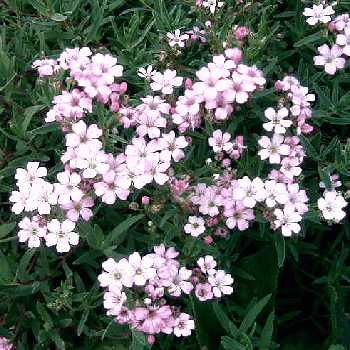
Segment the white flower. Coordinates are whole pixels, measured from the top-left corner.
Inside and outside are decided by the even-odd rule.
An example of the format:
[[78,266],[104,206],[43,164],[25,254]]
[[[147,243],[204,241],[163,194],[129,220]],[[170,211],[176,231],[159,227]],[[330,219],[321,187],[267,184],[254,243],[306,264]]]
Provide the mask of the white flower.
[[325,191],[324,197],[319,198],[317,203],[319,208],[322,212],[322,214],[325,220],[331,220],[336,222],[340,222],[344,218],[346,213],[341,209],[347,205],[347,203],[340,193],[333,191]]
[[277,113],[276,113],[273,108],[269,107],[271,108],[266,109],[264,114],[265,114],[266,119],[267,117],[270,121],[268,122],[263,124],[263,128],[268,131],[274,131],[274,133],[279,134],[283,134],[286,132],[286,128],[290,127],[292,125],[292,121],[290,120],[284,120],[284,118],[288,116],[288,109],[286,108],[279,109]]
[[153,91],[157,91],[161,90],[162,93],[166,95],[167,94],[172,94],[173,92],[173,87],[179,87],[182,83],[183,78],[181,77],[177,77],[176,75],[176,71],[174,70],[166,69],[163,74],[159,72],[156,72],[154,76],[152,77],[153,81],[150,85],[150,86]]
[[68,219],[62,222],[61,222],[56,219],[52,219],[47,225],[49,233],[45,236],[46,244],[49,247],[56,245],[57,252],[68,252],[70,249],[70,245],[77,245],[79,241],[79,235],[73,231],[75,227],[75,223],[69,220]]
[[169,32],[166,34],[169,40],[169,45],[172,47],[176,46],[174,45],[179,45],[180,47],[184,47],[184,41],[189,39],[189,35],[187,34],[180,35],[180,30],[178,29],[176,29],[174,33],[174,34]]
[[201,234],[205,232],[204,220],[201,217],[191,216],[188,219],[188,225],[187,223],[184,227],[185,232],[192,235],[192,236],[197,237]]
[[332,7],[333,6],[328,6],[324,8],[323,9],[324,4],[319,4],[321,5],[313,5],[313,8],[305,8],[303,14],[304,16],[309,17],[306,21],[308,24],[313,26],[319,22],[326,23],[331,21],[331,19],[330,15],[335,13],[335,12]]
[[271,140],[268,136],[263,136],[259,139],[258,143],[263,148],[258,153],[263,161],[268,158],[271,164],[279,164],[281,161],[281,155],[287,156],[290,152],[290,147],[283,143],[284,137],[279,134],[274,134]]
[[191,329],[192,331],[195,327],[194,321],[190,319],[190,315],[189,315],[185,313],[181,313],[178,318],[175,319],[174,324],[174,328],[173,333],[174,331],[175,336],[179,337],[182,336],[189,336],[191,333]]
[[46,227],[40,227],[37,219],[35,216],[31,221],[27,216],[20,221],[18,225],[21,229],[18,233],[20,243],[21,242],[29,241],[28,242],[28,247],[30,248],[39,247],[41,243],[41,238],[45,237],[47,231]]
[[220,298],[223,294],[231,294],[233,293],[233,289],[232,285],[234,281],[230,274],[225,274],[227,273],[223,270],[217,270],[215,274],[211,275],[208,277],[208,281],[213,288],[213,295]]
[[150,80],[156,73],[156,71],[154,71],[152,65],[148,65],[147,68],[141,67],[138,69],[138,73],[137,73],[139,77],[144,78],[148,80]]
[[300,222],[302,218],[298,212],[294,211],[294,208],[287,206],[289,207],[285,207],[283,211],[280,209],[275,209],[274,212],[276,219],[274,222],[275,226],[275,228],[277,228],[281,227],[282,233],[285,236],[291,236],[292,232],[297,233],[299,232],[301,228],[298,222]]
[[221,7],[226,3],[222,1],[212,0],[206,0],[208,1],[203,1],[202,6],[210,9],[210,12],[213,13],[215,12],[216,8],[220,8]]
[[147,255],[142,258],[138,252],[134,252],[134,253],[130,255],[128,261],[132,268],[132,273],[134,277],[134,281],[135,285],[140,286],[145,285],[147,280],[152,278],[156,276],[156,271],[153,267],[154,259],[149,255]]

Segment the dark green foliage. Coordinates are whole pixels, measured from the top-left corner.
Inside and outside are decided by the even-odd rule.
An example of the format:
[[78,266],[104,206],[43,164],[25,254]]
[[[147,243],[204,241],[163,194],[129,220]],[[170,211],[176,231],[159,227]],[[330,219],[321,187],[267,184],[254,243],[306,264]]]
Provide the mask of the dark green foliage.
[[[211,246],[182,233],[185,215],[176,203],[167,202],[157,213],[129,209],[130,202],[140,202],[139,192],[135,192],[131,201],[119,201],[113,206],[95,205],[94,218],[88,222],[79,222],[80,244],[67,254],[56,254],[54,249],[43,247],[31,249],[19,242],[16,234],[18,217],[12,213],[8,195],[15,189],[14,175],[17,167],[24,167],[28,161],[39,161],[47,167],[52,181],[63,166],[60,160],[64,143],[64,136],[58,123],[45,124],[43,120],[58,90],[54,85],[37,83],[37,74],[30,65],[37,58],[56,58],[65,47],[90,46],[95,52],[112,53],[124,67],[123,80],[128,81],[129,104],[136,105],[139,98],[148,93],[147,86],[137,75],[137,68],[151,64],[157,69],[176,68],[179,75],[194,79],[196,70],[206,64],[212,55],[222,51],[222,41],[227,41],[227,47],[241,45],[245,64],[255,64],[262,70],[268,82],[265,90],[254,93],[248,105],[234,111],[235,118],[222,123],[232,135],[244,135],[247,149],[237,164],[237,173],[254,177],[267,174],[269,170],[257,155],[257,140],[262,133],[263,110],[277,102],[272,82],[290,73],[295,76],[317,96],[310,122],[314,127],[313,134],[299,137],[307,155],[303,165],[303,185],[312,203],[316,203],[321,194],[318,184],[322,179],[327,190],[331,187],[331,174],[339,173],[345,190],[349,188],[350,162],[350,114],[349,67],[331,77],[312,64],[319,45],[332,35],[329,31],[320,32],[306,25],[302,11],[305,3],[300,0],[227,1],[217,16],[193,7],[195,1],[155,0],[2,0],[0,4],[0,297],[0,336],[12,339],[18,350],[60,349],[103,350],[183,349],[236,350],[270,349],[293,350],[350,350],[349,288],[350,278],[349,252],[350,225],[347,217],[342,223],[331,226],[321,221],[316,208],[312,206],[304,218],[301,235],[285,239],[279,231],[272,231],[262,216],[246,231],[231,230],[225,238],[216,239]],[[149,344],[144,334],[114,322],[112,317],[107,316],[103,307],[103,293],[97,280],[102,264],[109,256],[119,260],[137,250],[144,254],[149,253],[153,246],[164,242],[167,247],[176,246],[183,260],[191,267],[198,257],[211,253],[235,279],[235,293],[218,301],[200,302],[189,296],[184,303],[196,322],[196,329],[190,338],[160,335],[154,345]],[[213,155],[206,143],[206,137],[216,128],[207,120],[203,128],[185,133],[193,140],[180,166],[195,179],[213,174],[209,166],[195,167]],[[203,29],[208,18],[213,22],[207,43],[196,43],[183,49],[183,54],[178,55],[167,46],[166,33],[179,28],[182,32],[196,25]],[[108,151],[115,152],[130,140],[131,131],[126,130],[117,135],[109,134],[103,140]],[[106,130],[115,122],[114,115],[97,106],[90,117]],[[237,41],[234,36],[234,25],[245,26],[253,33],[244,41]],[[149,192],[160,200],[168,199],[164,190],[155,186]],[[339,1],[339,11],[349,11],[349,1]]]

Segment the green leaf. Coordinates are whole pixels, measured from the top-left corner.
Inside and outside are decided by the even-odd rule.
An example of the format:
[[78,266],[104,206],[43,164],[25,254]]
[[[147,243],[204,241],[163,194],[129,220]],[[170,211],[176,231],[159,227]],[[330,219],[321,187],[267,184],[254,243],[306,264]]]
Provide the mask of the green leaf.
[[54,323],[52,319],[45,306],[39,302],[36,303],[37,310],[40,315],[42,319],[45,323],[45,326],[46,330],[50,330],[54,325]]
[[282,234],[278,232],[276,232],[275,235],[275,246],[277,254],[278,266],[280,268],[283,266],[285,258],[285,242],[284,238]]
[[0,253],[0,282],[4,284],[8,284],[12,282],[14,278],[14,277],[7,258],[1,250]]
[[322,150],[321,157],[323,158],[327,155],[332,152],[335,147],[336,144],[338,139],[337,138],[336,136],[327,147],[323,152]]
[[319,42],[322,37],[321,32],[317,32],[313,34],[303,38],[295,43],[294,42],[294,47],[297,48],[301,47],[305,45],[310,45],[308,44]]
[[67,16],[60,13],[55,13],[55,14],[51,16],[51,19],[57,22],[65,21],[67,18]]
[[260,343],[260,348],[263,349],[269,349],[271,341],[272,341],[273,328],[273,324],[275,316],[274,314],[270,314],[268,317],[261,334]]
[[107,247],[111,245],[118,244],[123,240],[123,235],[128,228],[129,228],[138,221],[142,219],[145,215],[146,214],[138,214],[140,215],[135,215],[131,216],[114,228],[107,236],[104,243],[104,247]]
[[143,350],[145,345],[147,344],[146,336],[145,333],[134,330],[132,330],[132,339],[131,350]]
[[225,349],[230,350],[247,350],[247,348],[243,345],[235,340],[229,337],[223,335],[221,344]]
[[241,332],[246,333],[251,325],[254,323],[257,317],[262,310],[271,298],[271,293],[263,298],[252,307],[247,314],[243,320],[239,329]]
[[215,349],[217,344],[220,342],[221,336],[225,334],[217,317],[215,317],[215,313],[213,309],[214,302],[210,300],[210,301],[201,302],[196,298],[192,295],[190,295],[190,300],[193,312],[193,317],[196,325],[195,332],[199,343],[201,347],[206,347],[209,349]]
[[45,124],[29,132],[30,137],[34,137],[35,135],[44,134],[55,132],[59,130],[61,130],[61,125],[57,122],[53,122],[51,123]]
[[231,322],[227,316],[222,310],[218,303],[213,303],[213,309],[219,321],[222,326],[226,331],[229,334],[236,338],[238,337],[240,333],[237,327]]
[[25,109],[24,114],[24,119],[21,125],[20,125],[22,133],[23,136],[27,135],[26,134],[27,129],[30,123],[33,116],[39,111],[46,107],[46,106],[42,104],[43,105],[32,106]]
[[0,239],[5,237],[16,227],[17,223],[16,222],[12,222],[10,223],[1,225],[0,228]]
[[64,342],[57,331],[55,330],[50,334],[51,336],[51,338],[54,342],[58,348],[59,349],[60,349],[64,350],[65,348],[65,344]]
[[318,155],[316,151],[312,145],[311,144],[307,137],[303,135],[299,135],[299,137],[300,141],[308,156],[312,157],[313,158],[318,159]]
[[331,190],[332,188],[331,179],[329,173],[327,172],[319,166],[318,168],[318,172],[321,179],[324,182],[326,190]]
[[89,309],[85,309],[80,320],[77,331],[77,335],[80,336],[83,330],[84,325],[87,320],[87,319],[89,315]]
[[329,350],[346,350],[343,346],[338,344],[339,345],[331,345],[329,348]]

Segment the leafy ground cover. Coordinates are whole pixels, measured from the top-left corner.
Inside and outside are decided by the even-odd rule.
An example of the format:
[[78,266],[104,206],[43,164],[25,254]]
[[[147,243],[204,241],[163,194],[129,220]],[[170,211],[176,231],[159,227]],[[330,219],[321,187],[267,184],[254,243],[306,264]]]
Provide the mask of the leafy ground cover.
[[350,24],[348,0],[335,3],[289,0],[235,1],[109,0],[0,0],[0,221],[0,333],[3,349],[212,349],[243,350],[350,349],[349,293],[349,229],[347,201],[350,196],[349,87]]

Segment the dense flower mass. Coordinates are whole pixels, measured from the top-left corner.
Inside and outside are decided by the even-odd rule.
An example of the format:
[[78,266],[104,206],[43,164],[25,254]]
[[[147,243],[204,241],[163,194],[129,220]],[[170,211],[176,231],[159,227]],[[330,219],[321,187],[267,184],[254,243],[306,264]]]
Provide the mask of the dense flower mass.
[[[216,49],[210,61],[193,71],[191,77],[183,76],[189,72],[180,65],[144,65],[135,72],[135,81],[144,83],[147,91],[142,97],[129,101],[126,82],[121,81],[124,69],[113,55],[93,51],[86,47],[65,49],[56,60],[51,59],[35,60],[33,64],[40,76],[61,79],[62,90],[53,98],[52,107],[46,114],[45,123],[59,122],[65,135],[65,149],[61,155],[62,169],[55,174],[56,182],[46,181],[49,171],[37,162],[28,162],[26,169],[18,167],[15,177],[18,189],[11,193],[12,213],[24,216],[19,223],[18,239],[30,248],[54,247],[58,253],[67,253],[85,238],[79,234],[80,220],[90,221],[99,209],[95,202],[113,205],[130,200],[128,209],[144,211],[149,217],[147,232],[152,236],[147,242],[158,240],[156,230],[167,224],[167,214],[157,222],[157,216],[167,205],[180,213],[178,236],[187,243],[198,241],[209,250],[221,239],[225,240],[259,224],[266,224],[279,235],[287,237],[301,233],[303,215],[316,207],[316,200],[310,201],[303,183],[302,164],[306,155],[304,134],[312,133],[313,127],[308,120],[312,115],[311,105],[316,96],[295,77],[287,75],[274,83],[274,93],[279,96],[277,107],[267,105],[250,116],[256,92],[263,90],[267,82],[262,70],[244,61],[244,52],[238,47],[230,47],[225,43],[222,50]],[[153,248],[153,253],[143,255],[138,250],[117,260],[110,257],[102,263],[103,272],[98,276],[99,285],[104,288],[103,304],[106,311],[115,321],[152,336],[159,333],[189,336],[196,326],[191,316],[174,305],[181,299],[186,301],[191,294],[200,301],[214,300],[233,293],[234,278],[223,269],[217,269],[218,263],[210,254],[196,259],[197,267],[187,268],[194,256],[183,257],[174,247],[167,248],[163,243]],[[347,63],[342,55],[350,56],[350,20],[346,17],[336,17],[333,27],[338,31],[333,46],[324,44],[318,48],[320,55],[314,57],[314,64],[332,76]],[[340,191],[337,174],[331,177],[332,187],[317,200],[318,215],[329,222],[339,223],[345,216],[346,202]],[[210,21],[205,31],[196,27],[182,33],[179,28],[164,35],[167,45],[163,60],[170,51],[174,59],[186,45],[206,45],[209,36]],[[331,22],[334,11],[331,5],[320,4],[303,10],[307,23],[312,26]],[[234,26],[231,39],[240,45],[255,35],[246,26]],[[196,5],[209,10],[212,17],[225,2],[197,0]],[[251,117],[257,127],[252,134],[237,124],[249,122]],[[250,169],[249,157],[256,160],[258,170]],[[105,110],[105,120],[95,116],[97,109]],[[199,164],[190,164],[195,154]]]
[[104,295],[104,306],[107,310],[107,314],[114,316],[116,322],[123,324],[128,323],[131,328],[150,334],[164,333],[168,334],[173,333],[177,336],[189,336],[196,325],[189,314],[181,312],[180,308],[168,306],[166,296],[179,297],[183,294],[188,295],[195,289],[195,296],[201,301],[220,297],[233,293],[233,278],[223,270],[215,270],[217,263],[210,254],[197,261],[202,271],[190,270],[180,264],[176,257],[180,254],[173,248],[165,248],[164,244],[154,247],[154,252],[141,257],[137,251],[127,258],[123,258],[117,262],[111,258],[105,261],[102,265],[104,272],[98,276],[101,287],[108,287]]

